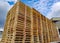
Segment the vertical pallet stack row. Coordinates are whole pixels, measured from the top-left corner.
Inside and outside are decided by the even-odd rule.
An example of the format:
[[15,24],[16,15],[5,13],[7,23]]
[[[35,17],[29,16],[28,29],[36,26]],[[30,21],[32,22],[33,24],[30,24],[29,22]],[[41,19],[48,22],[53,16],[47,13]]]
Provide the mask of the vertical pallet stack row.
[[[14,43],[23,43],[24,39],[24,34],[25,36],[24,32],[25,26],[25,5],[22,3],[18,3],[17,6],[18,4],[17,9],[17,21],[16,28],[15,32],[16,30],[15,36]],[[20,8],[19,9],[19,7],[20,7]]]

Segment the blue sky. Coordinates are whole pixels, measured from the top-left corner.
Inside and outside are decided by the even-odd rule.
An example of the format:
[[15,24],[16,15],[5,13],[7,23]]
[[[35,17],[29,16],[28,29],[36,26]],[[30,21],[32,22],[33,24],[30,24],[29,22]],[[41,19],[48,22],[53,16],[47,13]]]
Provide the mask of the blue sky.
[[[29,6],[34,8],[45,16],[50,19],[50,18],[55,17],[60,17],[60,0],[21,0],[22,2]],[[8,9],[12,9],[10,8],[18,1],[16,0],[0,0],[0,30],[3,30],[3,28],[6,18],[7,12],[10,10]]]

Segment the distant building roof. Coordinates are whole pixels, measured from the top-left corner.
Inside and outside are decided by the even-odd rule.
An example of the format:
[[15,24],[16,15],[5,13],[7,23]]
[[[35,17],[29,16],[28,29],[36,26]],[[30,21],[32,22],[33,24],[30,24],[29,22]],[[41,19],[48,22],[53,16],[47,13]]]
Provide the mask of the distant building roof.
[[52,20],[55,20],[60,21],[60,17],[53,17]]

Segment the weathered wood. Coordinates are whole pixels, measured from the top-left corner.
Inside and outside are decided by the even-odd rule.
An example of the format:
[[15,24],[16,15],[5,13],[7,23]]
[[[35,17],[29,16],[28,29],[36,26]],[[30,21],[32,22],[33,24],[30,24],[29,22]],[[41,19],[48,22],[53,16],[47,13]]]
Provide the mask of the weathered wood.
[[58,38],[58,33],[55,25],[52,21],[48,19],[44,16],[34,9],[29,7],[30,6],[27,6],[21,2],[17,2],[11,9],[8,13],[6,20],[5,27],[4,25],[4,30],[2,38],[1,43],[49,43],[53,41],[57,41],[59,37]]

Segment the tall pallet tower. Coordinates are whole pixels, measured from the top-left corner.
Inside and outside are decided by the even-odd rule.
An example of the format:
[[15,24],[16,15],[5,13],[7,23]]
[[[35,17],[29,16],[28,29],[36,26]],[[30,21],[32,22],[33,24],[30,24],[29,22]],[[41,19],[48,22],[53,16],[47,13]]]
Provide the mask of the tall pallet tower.
[[4,30],[1,42],[0,43],[49,43],[54,41],[58,41],[58,37],[59,39],[58,34],[58,33],[55,25],[52,21],[48,19],[37,11],[33,8],[31,8],[28,6],[27,6],[23,3],[19,1],[10,9],[10,11],[8,13],[6,20],[5,27],[4,25]]

